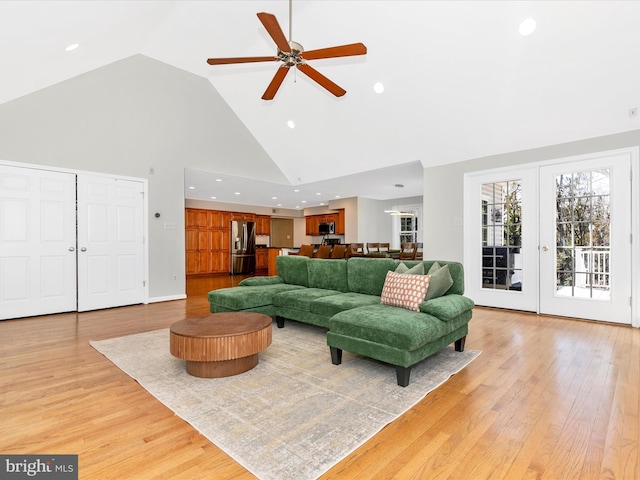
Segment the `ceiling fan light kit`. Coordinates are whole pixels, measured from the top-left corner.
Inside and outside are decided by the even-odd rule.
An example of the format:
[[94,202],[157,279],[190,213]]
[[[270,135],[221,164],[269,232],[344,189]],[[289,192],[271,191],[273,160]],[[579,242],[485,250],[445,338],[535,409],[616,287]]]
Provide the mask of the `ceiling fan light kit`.
[[[312,60],[350,56],[363,55],[367,53],[366,45],[357,43],[313,50],[305,52],[301,44],[286,38],[275,16],[271,13],[261,12],[257,15],[267,32],[273,40],[278,48],[276,56],[213,58],[207,60],[207,64],[214,65],[275,61],[282,62],[261,98],[264,100],[272,100],[283,82],[290,68],[296,68],[337,97],[343,96],[346,91],[312,67],[306,61]],[[290,3],[290,33],[291,37],[291,1]]]

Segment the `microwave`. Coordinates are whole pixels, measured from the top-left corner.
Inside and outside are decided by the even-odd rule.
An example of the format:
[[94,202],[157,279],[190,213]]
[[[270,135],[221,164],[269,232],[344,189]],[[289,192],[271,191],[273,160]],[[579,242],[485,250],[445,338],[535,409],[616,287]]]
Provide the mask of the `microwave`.
[[335,232],[335,223],[333,222],[330,222],[326,223],[320,223],[318,227],[319,234],[324,235],[330,234],[334,234]]

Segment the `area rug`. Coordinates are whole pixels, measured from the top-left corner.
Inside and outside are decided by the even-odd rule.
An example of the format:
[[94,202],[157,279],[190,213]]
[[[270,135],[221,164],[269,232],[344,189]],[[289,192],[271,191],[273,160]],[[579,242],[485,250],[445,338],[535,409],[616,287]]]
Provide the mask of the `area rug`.
[[469,350],[457,352],[450,346],[412,368],[410,385],[403,388],[396,384],[395,367],[344,351],[341,366],[331,364],[325,329],[288,321],[284,329],[273,328],[273,344],[259,355],[259,364],[248,372],[232,377],[217,379],[202,379],[186,374],[184,361],[169,354],[169,333],[167,329],[106,340],[90,342],[92,346],[138,382],[155,397],[261,480],[297,480],[316,479],[439,386],[470,363],[481,352]]

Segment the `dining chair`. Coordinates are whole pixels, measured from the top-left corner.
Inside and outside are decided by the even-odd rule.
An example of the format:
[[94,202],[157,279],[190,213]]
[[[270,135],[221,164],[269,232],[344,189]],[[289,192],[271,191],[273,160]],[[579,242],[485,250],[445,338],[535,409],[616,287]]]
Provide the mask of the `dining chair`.
[[314,248],[313,245],[302,245],[299,250],[297,255],[301,256],[312,257],[313,257]]
[[378,253],[379,251],[379,243],[366,243],[367,253]]
[[418,242],[416,245],[416,251],[414,259],[417,260],[423,260],[423,244],[422,242]]
[[416,253],[416,243],[412,242],[403,242],[401,245],[400,260],[414,260]]
[[334,245],[329,258],[333,259],[337,259],[344,258],[346,253],[347,247],[346,245],[340,244],[338,245]]
[[364,256],[364,244],[362,243],[352,243],[349,245],[348,256],[348,257],[357,256]]
[[330,257],[331,251],[331,245],[320,245],[314,256],[314,258],[321,258],[325,259]]

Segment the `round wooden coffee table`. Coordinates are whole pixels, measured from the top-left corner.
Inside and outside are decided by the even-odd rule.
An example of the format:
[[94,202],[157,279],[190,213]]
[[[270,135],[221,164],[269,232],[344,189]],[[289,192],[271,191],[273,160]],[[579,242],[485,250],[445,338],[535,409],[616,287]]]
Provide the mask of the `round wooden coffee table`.
[[170,350],[171,354],[186,361],[186,371],[193,376],[208,378],[217,378],[235,375],[248,371],[258,364],[258,353],[266,348],[272,343],[272,318],[266,315],[248,312],[226,312],[184,319],[173,324],[170,328]]

